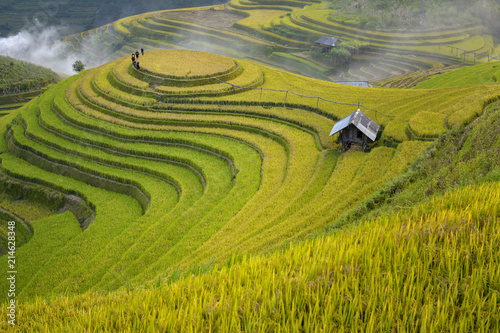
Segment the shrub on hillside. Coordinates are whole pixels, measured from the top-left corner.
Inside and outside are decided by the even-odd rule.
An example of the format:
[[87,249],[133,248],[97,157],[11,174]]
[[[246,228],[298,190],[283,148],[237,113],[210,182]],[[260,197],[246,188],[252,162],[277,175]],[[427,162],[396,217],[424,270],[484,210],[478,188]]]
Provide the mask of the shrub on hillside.
[[347,65],[351,62],[351,54],[347,48],[343,46],[339,46],[334,48],[330,52],[325,52],[320,49],[313,49],[310,53],[313,58],[325,61],[333,64],[342,66]]

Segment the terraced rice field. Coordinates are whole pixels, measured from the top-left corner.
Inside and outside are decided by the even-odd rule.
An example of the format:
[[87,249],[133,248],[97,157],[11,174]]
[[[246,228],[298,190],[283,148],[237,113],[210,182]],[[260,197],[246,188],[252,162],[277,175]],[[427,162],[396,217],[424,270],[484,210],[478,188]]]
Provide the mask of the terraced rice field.
[[[174,50],[154,50],[139,58],[144,70],[133,69],[129,55],[65,80],[25,106],[19,113],[4,121],[5,140],[1,147],[2,175],[21,184],[32,184],[33,192],[48,193],[45,197],[73,212],[32,221],[33,237],[18,250],[19,273],[31,277],[18,281],[19,297],[61,292],[81,292],[89,290],[113,290],[125,286],[138,286],[164,279],[173,271],[214,262],[223,262],[236,253],[265,253],[283,246],[292,240],[301,239],[333,223],[386,182],[402,172],[428,144],[428,140],[469,121],[482,112],[482,105],[498,97],[497,92],[488,85],[440,90],[409,90],[367,89],[343,86],[287,73],[249,62],[203,52]],[[377,147],[369,154],[354,150],[340,155],[334,140],[328,136],[335,121],[356,110],[358,101],[365,112],[384,127],[380,140],[389,144]],[[51,234],[51,226],[57,226],[57,234]],[[216,60],[217,66],[204,66]],[[336,104],[323,99],[351,104]]]
[[[234,256],[220,269],[171,281],[153,288],[104,294],[94,291],[75,296],[57,296],[49,299],[39,298],[21,305],[25,319],[18,325],[21,330],[43,330],[48,326],[52,331],[61,332],[69,328],[80,331],[97,330],[105,332],[134,330],[143,331],[240,331],[242,327],[251,330],[281,331],[314,330],[336,331],[348,328],[367,332],[397,330],[418,331],[426,328],[432,331],[496,331],[500,324],[499,309],[496,293],[500,276],[498,265],[499,236],[496,230],[498,223],[498,184],[492,183],[453,190],[442,198],[435,198],[401,213],[370,221],[354,230],[344,232],[341,237],[330,236],[293,245],[289,248],[265,256],[243,257]],[[475,255],[475,263],[470,263],[470,255]],[[452,319],[460,312],[460,321]]]
[[[92,41],[97,38],[105,43],[102,49],[111,48],[116,56],[123,56],[143,47],[150,49],[160,48],[201,50],[242,59],[249,59],[278,68],[316,78],[334,81],[369,81],[375,84],[386,83],[400,76],[410,76],[414,73],[463,64],[479,63],[494,60],[497,55],[495,43],[491,35],[484,34],[480,27],[471,25],[435,31],[384,32],[368,30],[334,21],[329,18],[331,12],[326,1],[297,1],[233,0],[223,5],[153,12],[121,19],[109,25],[67,38],[66,42],[74,48],[98,56],[102,50]],[[349,68],[334,69],[334,64],[313,59],[308,53],[314,46],[314,41],[322,35],[333,36],[348,42],[352,41],[365,43],[367,50],[364,54],[355,55]]]

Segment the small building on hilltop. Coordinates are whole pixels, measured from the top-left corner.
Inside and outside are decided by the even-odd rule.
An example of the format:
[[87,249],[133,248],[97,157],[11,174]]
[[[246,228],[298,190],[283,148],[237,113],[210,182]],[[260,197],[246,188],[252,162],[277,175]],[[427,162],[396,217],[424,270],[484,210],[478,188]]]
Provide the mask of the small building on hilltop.
[[334,48],[339,41],[337,38],[325,36],[321,36],[318,40],[314,41],[316,42],[314,43],[322,48],[324,52],[327,52]]
[[350,148],[352,144],[363,146],[376,140],[380,126],[372,120],[359,109],[358,110],[337,122],[334,126],[329,136],[339,133],[337,143],[341,143],[344,150],[346,150]]

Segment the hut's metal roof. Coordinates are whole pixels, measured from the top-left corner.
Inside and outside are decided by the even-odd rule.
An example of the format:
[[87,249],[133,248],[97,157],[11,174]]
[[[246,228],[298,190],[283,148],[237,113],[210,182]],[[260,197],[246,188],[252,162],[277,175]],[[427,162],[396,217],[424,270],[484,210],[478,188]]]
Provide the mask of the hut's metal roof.
[[322,36],[317,40],[314,42],[323,45],[334,47],[338,40],[337,38],[325,36]]
[[380,126],[377,124],[366,115],[359,109],[348,116],[342,119],[335,124],[329,136],[331,136],[342,130],[352,124],[356,127],[369,138],[373,141],[375,141]]

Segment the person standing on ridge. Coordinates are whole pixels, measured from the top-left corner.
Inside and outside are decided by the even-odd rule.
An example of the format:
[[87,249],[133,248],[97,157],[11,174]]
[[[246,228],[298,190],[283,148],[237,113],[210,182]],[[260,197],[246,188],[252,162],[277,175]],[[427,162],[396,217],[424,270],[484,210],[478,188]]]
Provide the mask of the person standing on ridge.
[[132,53],[131,57],[133,64],[135,61],[135,55],[136,54]]
[[135,53],[136,59],[140,58],[139,57],[139,52],[137,49]]
[[141,47],[141,52],[143,56],[144,54],[144,49],[145,48]]

